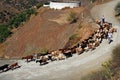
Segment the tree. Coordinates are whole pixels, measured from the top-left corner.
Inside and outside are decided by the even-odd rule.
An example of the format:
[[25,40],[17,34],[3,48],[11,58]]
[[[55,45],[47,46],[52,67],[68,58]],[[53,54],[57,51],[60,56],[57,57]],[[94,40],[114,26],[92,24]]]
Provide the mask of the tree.
[[4,25],[0,25],[0,42],[4,42],[6,39],[8,37],[12,34],[11,33],[10,29],[13,28],[18,28],[22,23],[27,21],[30,17],[32,14],[36,14],[36,11],[33,9],[29,9],[17,15],[11,19],[9,21],[6,25],[2,24]]
[[5,41],[7,37],[11,35],[11,31],[8,29],[7,25],[0,25],[0,43]]

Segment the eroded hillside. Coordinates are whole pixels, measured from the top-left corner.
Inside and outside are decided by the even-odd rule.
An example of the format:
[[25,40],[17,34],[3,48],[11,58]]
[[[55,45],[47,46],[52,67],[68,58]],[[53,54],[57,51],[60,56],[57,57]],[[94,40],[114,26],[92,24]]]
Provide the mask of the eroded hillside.
[[[81,34],[87,31],[90,35],[89,30],[89,29],[93,29],[92,28],[89,24],[88,27],[84,28],[84,32],[80,31],[83,29],[81,27],[80,29],[81,21],[81,13],[84,9],[83,7],[79,7],[79,8],[61,10],[52,10],[48,8],[42,8],[37,11],[39,12],[37,16],[32,16],[30,20],[21,27],[17,29],[19,30],[14,31],[14,33],[4,44],[3,48],[5,49],[1,48],[2,50],[1,51],[3,55],[2,55],[3,57],[7,55],[7,56],[16,57],[17,57],[34,53],[38,53],[42,49],[54,50],[63,48],[66,44],[71,36],[77,32],[77,34]],[[75,12],[77,15],[78,19],[76,23],[70,24],[67,21],[67,17],[71,11]],[[81,37],[80,35],[79,37]]]
[[[96,26],[90,15],[89,11],[90,10],[83,7],[78,7],[80,8],[68,9],[58,10],[54,10],[47,8],[40,8],[37,12],[39,13],[35,16],[34,14],[30,19],[30,20],[25,23],[20,27],[14,30],[13,29],[13,33],[11,37],[6,40],[3,44],[1,44],[0,49],[1,57],[19,57],[21,56],[30,54],[35,53],[39,53],[41,49],[46,49],[51,51],[52,50],[61,49],[61,48],[73,46],[75,44],[79,41],[81,41],[89,36],[96,28]],[[72,24],[69,24],[67,20],[67,16],[68,17],[70,12],[75,12],[77,16],[77,22]],[[71,36],[75,34],[77,34],[77,36],[75,39],[71,40],[70,39]],[[83,34],[86,33],[85,35]]]

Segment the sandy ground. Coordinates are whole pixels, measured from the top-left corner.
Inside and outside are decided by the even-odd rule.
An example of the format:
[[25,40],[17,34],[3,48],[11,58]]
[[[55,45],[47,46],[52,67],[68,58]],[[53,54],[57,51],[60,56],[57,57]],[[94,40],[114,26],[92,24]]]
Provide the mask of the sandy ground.
[[113,26],[117,28],[118,28],[118,32],[113,35],[113,42],[110,44],[107,43],[107,40],[104,40],[101,45],[94,50],[95,51],[91,51],[81,54],[83,55],[75,55],[72,57],[68,59],[62,61],[58,61],[52,62],[48,64],[43,66],[39,66],[39,63],[36,64],[35,62],[26,63],[26,62],[20,60],[18,61],[19,63],[22,67],[18,69],[12,71],[12,70],[0,74],[0,80],[80,80],[80,78],[89,72],[91,72],[93,70],[99,69],[101,67],[101,63],[105,61],[105,60],[110,58],[111,57],[111,53],[114,47],[119,43],[120,37],[120,30],[119,32],[120,26],[119,28],[120,24],[119,23],[114,16],[114,8],[117,3],[120,0],[114,0],[108,3],[96,6],[91,10],[91,14],[92,13],[94,18],[100,19],[103,14],[105,16],[107,21],[113,23]]

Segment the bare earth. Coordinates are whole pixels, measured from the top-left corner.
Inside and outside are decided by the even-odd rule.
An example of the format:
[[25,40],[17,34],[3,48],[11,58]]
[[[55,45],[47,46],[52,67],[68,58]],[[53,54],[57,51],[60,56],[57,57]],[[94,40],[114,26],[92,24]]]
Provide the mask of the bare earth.
[[[47,8],[42,8],[39,10],[39,14],[36,16],[34,16],[27,22],[21,27],[17,30],[15,30],[13,35],[5,42],[7,44],[4,46],[4,50],[2,52],[6,55],[12,57],[20,57],[24,55],[28,55],[33,53],[37,53],[42,49],[54,50],[63,48],[69,39],[69,38],[75,31],[75,30],[79,27],[75,25],[79,23],[74,24],[70,24],[66,23],[67,18],[66,18],[70,12],[71,11],[80,11],[77,13],[79,13],[83,10],[80,6],[80,8],[71,9],[59,11],[60,10],[52,10]],[[0,52],[1,50],[3,48],[0,48]]]
[[113,49],[116,45],[120,43],[120,30],[119,32],[120,26],[119,28],[120,24],[119,23],[114,16],[114,8],[118,1],[120,0],[114,0],[108,3],[96,6],[91,10],[91,14],[92,13],[94,18],[100,19],[102,15],[105,15],[107,21],[113,23],[113,26],[117,28],[118,30],[118,32],[113,35],[113,42],[110,44],[107,43],[107,40],[104,40],[100,46],[95,50],[91,52],[92,51],[90,51],[79,56],[78,55],[74,55],[74,56],[68,59],[61,61],[56,61],[43,66],[40,66],[34,62],[27,63],[23,61],[20,60],[18,61],[22,67],[13,71],[12,70],[7,72],[1,73],[0,75],[0,79],[3,80],[80,80],[80,78],[89,72],[91,72],[93,70],[99,69],[101,67],[101,63],[105,61],[107,59],[111,57],[111,54]]

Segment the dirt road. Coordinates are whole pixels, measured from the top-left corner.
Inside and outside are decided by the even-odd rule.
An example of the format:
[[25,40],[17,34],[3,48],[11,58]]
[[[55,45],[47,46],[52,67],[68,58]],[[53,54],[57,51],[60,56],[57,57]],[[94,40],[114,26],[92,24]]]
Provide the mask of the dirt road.
[[80,78],[89,72],[93,70],[99,69],[101,67],[101,63],[105,61],[107,59],[111,57],[111,53],[114,47],[115,46],[119,43],[120,43],[120,26],[119,28],[120,24],[119,23],[114,16],[114,8],[117,3],[120,0],[114,0],[108,3],[96,6],[91,10],[91,12],[94,18],[100,19],[102,15],[104,15],[107,21],[113,23],[113,26],[117,28],[118,30],[118,32],[113,35],[113,42],[110,44],[107,43],[107,40],[104,40],[101,45],[94,50],[95,51],[91,51],[81,54],[83,55],[75,55],[72,57],[68,59],[61,61],[56,61],[43,66],[40,66],[34,62],[27,63],[23,61],[20,60],[18,61],[22,67],[18,69],[11,71],[10,71],[3,73],[0,74],[0,79],[3,80],[80,80]]

